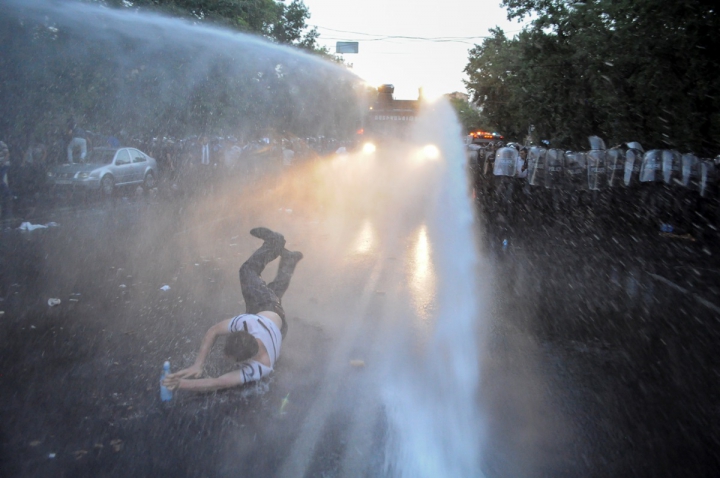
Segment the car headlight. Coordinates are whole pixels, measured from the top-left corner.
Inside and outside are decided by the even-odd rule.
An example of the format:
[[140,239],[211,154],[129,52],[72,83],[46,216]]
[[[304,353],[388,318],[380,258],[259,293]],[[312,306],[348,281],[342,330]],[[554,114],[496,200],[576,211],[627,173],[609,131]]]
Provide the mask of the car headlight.
[[84,179],[88,178],[89,174],[86,172],[81,172],[77,174],[77,178],[80,179]]
[[375,152],[376,150],[376,146],[372,143],[369,142],[364,144],[362,150],[364,154],[371,154]]

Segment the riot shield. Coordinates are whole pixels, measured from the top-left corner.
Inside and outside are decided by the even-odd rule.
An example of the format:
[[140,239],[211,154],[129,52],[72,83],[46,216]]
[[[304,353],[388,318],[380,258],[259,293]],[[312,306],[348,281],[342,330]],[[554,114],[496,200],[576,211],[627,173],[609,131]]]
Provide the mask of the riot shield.
[[698,190],[702,198],[715,196],[717,185],[716,168],[714,162],[711,160],[703,160],[699,162],[698,169]]
[[679,152],[672,150],[663,150],[661,155],[662,159],[662,166],[663,182],[669,185],[673,185],[680,181],[681,177],[682,161],[682,157]]
[[588,188],[587,175],[587,154],[583,152],[565,151],[564,178],[564,182],[567,188],[571,190],[585,190]]
[[478,162],[479,153],[481,148],[477,145],[471,145],[466,145],[466,155],[469,166],[474,170],[476,169],[479,163]]
[[612,188],[620,186],[623,182],[624,176],[626,159],[625,152],[618,148],[613,148],[606,151],[606,167],[607,183],[608,187]]
[[640,171],[639,180],[642,183],[663,182],[662,169],[662,150],[650,150],[643,155],[642,163]]
[[530,147],[528,153],[528,183],[532,186],[545,186],[546,160],[547,149],[538,147]]
[[514,177],[516,173],[516,167],[519,154],[515,148],[509,147],[502,147],[497,150],[495,156],[495,162],[493,170],[493,176]]
[[697,189],[696,185],[698,176],[698,159],[693,153],[687,153],[682,155],[682,169],[681,180],[682,186],[692,189]]
[[640,170],[641,172],[643,161],[643,155],[642,150],[633,148],[626,150],[625,157],[625,166],[623,180],[624,185],[629,188],[634,188],[639,182]]
[[606,155],[606,150],[593,150],[586,153],[587,165],[587,170],[588,190],[600,190],[605,188],[607,184]]
[[545,154],[546,162],[545,187],[548,189],[556,189],[562,186],[564,158],[564,151],[557,149],[549,149]]

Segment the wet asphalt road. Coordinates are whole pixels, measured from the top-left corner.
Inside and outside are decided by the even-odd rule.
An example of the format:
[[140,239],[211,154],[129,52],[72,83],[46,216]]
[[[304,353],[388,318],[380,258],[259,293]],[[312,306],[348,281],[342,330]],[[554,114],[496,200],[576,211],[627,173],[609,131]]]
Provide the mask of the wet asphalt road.
[[[307,197],[287,183],[233,186],[190,198],[129,195],[37,211],[36,222],[56,221],[60,227],[26,233],[2,231],[0,422],[0,474],[7,476],[392,476],[386,455],[388,422],[381,386],[393,375],[392,351],[400,335],[421,347],[432,333],[432,297],[422,291],[423,256],[418,254],[423,214],[409,214],[401,221],[382,221],[373,204],[325,203],[326,190]],[[480,462],[486,476],[715,476],[718,469],[718,314],[714,287],[718,271],[716,255],[698,243],[633,231],[614,230],[592,223],[515,227],[510,235],[504,227],[479,223],[482,259],[492,271],[492,299],[481,313],[488,325],[481,337],[481,383],[477,405],[486,428]],[[163,360],[169,359],[174,369],[190,365],[206,327],[243,311],[236,269],[258,244],[246,231],[260,223],[284,232],[290,248],[305,252],[284,302],[291,328],[275,375],[269,382],[214,394],[179,395],[167,407],[158,402],[157,382]],[[214,352],[205,370],[212,376],[233,367]],[[47,307],[50,297],[61,298],[61,306]],[[499,247],[505,237],[511,240],[506,251]]]

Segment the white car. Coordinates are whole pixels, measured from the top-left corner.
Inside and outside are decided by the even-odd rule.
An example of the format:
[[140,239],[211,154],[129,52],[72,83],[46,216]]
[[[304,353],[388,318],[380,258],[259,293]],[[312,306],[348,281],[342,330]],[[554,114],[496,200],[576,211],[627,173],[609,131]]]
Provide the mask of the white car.
[[155,187],[158,172],[156,160],[137,149],[128,147],[118,148],[93,148],[83,163],[67,163],[55,166],[48,173],[48,184],[60,187],[66,187],[70,186],[92,190],[101,190],[104,194],[109,195],[113,193],[115,187],[129,185],[142,185],[145,190]]

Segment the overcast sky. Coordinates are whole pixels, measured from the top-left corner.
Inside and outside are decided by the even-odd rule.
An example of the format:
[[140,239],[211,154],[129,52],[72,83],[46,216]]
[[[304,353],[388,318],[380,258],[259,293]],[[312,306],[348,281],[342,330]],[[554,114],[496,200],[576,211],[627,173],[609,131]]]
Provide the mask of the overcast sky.
[[499,26],[511,37],[522,27],[517,23],[507,21],[505,10],[500,7],[499,0],[445,0],[441,1],[409,0],[303,0],[312,14],[308,24],[319,26],[320,42],[334,52],[336,41],[359,41],[359,54],[344,54],[345,61],[353,64],[353,71],[373,85],[391,83],[395,85],[396,99],[415,99],[421,85],[430,96],[458,91],[465,92],[463,70],[467,62],[468,51],[474,43],[481,43],[483,38],[463,39],[465,43],[398,39],[372,40],[383,36],[430,37],[487,37],[489,28]]

